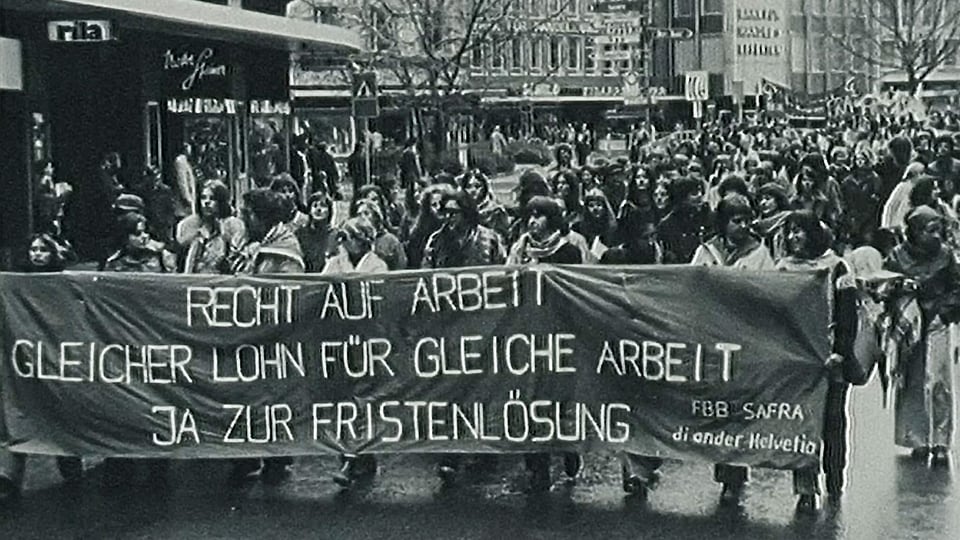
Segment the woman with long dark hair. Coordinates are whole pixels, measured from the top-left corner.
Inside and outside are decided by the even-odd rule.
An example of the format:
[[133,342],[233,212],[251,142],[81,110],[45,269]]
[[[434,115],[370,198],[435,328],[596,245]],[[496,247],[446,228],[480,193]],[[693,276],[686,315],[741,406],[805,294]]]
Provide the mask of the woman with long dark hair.
[[199,213],[188,216],[177,225],[176,236],[177,242],[185,252],[183,273],[218,274],[227,272],[228,260],[232,251],[242,246],[246,233],[243,221],[233,215],[229,191],[226,185],[217,180],[208,180],[199,193]]
[[[857,331],[856,293],[851,268],[830,248],[832,234],[811,210],[791,212],[785,223],[785,255],[776,262],[776,269],[784,271],[829,270],[833,272],[835,288],[831,343],[833,347],[825,365],[830,370],[823,425],[823,448],[821,465],[826,477],[827,493],[833,499],[838,499],[843,492],[847,447],[847,398],[850,384],[865,384],[868,374],[863,372],[856,360],[853,346]],[[816,510],[819,493],[819,467],[814,466],[794,471],[794,490],[798,497],[797,510],[804,512]]]
[[505,209],[496,199],[494,195],[490,190],[489,180],[485,174],[478,170],[471,170],[459,177],[458,182],[460,189],[464,191],[474,199],[481,219],[481,224],[504,237],[508,234],[510,224],[509,217]]

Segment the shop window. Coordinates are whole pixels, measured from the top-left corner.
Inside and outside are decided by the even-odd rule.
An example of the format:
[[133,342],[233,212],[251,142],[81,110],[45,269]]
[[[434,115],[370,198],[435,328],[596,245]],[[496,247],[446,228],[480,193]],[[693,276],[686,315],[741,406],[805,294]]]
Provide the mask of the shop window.
[[724,0],[704,0],[703,7],[703,15],[723,15],[723,6]]
[[825,53],[824,45],[826,39],[822,36],[815,36],[810,43],[810,70],[813,72],[820,72],[824,71],[825,65],[824,59]]
[[280,115],[251,115],[248,135],[250,164],[249,171],[253,181],[259,183],[263,182],[288,168],[289,145],[287,125],[287,117]]
[[511,69],[514,71],[521,71],[525,66],[523,55],[523,43],[520,37],[515,37],[510,41],[511,59]]
[[481,69],[484,65],[484,60],[483,47],[478,45],[471,51],[471,66],[476,69]]
[[674,5],[674,16],[681,18],[694,17],[694,4],[696,0],[675,0]]
[[585,38],[584,43],[584,69],[589,72],[596,70],[596,48],[594,42],[591,38]]
[[355,142],[355,136],[354,123],[349,112],[333,112],[329,110],[317,109],[308,109],[297,111],[298,125],[299,129],[310,134],[312,141],[326,143],[328,151],[335,157],[345,158],[352,153]]
[[495,43],[492,49],[493,51],[491,59],[491,65],[492,69],[497,70],[504,70],[504,48],[503,43]]
[[562,53],[563,43],[560,37],[554,37],[550,39],[549,52],[549,66],[551,70],[555,70],[559,69],[562,63]]
[[539,38],[534,38],[530,40],[530,53],[529,62],[530,66],[533,71],[540,71],[543,67],[543,40]]
[[568,52],[567,61],[567,66],[570,71],[580,71],[582,67],[583,47],[584,47],[582,38],[574,37],[567,37],[567,48]]

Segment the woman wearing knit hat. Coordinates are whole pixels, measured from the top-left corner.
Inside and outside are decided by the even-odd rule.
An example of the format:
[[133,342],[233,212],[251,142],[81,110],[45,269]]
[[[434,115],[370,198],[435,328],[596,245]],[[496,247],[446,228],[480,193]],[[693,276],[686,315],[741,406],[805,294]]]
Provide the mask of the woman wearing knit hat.
[[896,370],[901,376],[895,397],[895,444],[912,449],[912,457],[925,462],[930,457],[935,465],[948,464],[954,426],[955,394],[953,370],[955,344],[951,338],[951,326],[960,322],[960,267],[950,251],[945,249],[943,216],[929,206],[919,206],[911,211],[906,220],[906,241],[894,249],[885,262],[885,269],[903,274],[917,282],[916,298],[920,309],[921,343],[911,347],[901,347],[901,356]]

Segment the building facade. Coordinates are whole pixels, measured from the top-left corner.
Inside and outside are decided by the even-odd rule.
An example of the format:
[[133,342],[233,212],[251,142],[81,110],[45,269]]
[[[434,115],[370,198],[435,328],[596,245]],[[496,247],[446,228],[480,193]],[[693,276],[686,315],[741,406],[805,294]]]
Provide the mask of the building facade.
[[6,267],[33,229],[32,199],[43,169],[52,164],[55,180],[69,182],[75,190],[67,205],[72,238],[84,259],[101,256],[112,239],[104,238],[101,164],[109,153],[119,156],[125,181],[133,179],[149,166],[159,169],[168,184],[175,186],[173,160],[189,145],[193,164],[200,176],[225,180],[236,199],[259,177],[287,168],[290,109],[287,75],[290,49],[317,48],[345,53],[363,49],[361,36],[340,28],[301,23],[279,16],[277,4],[263,1],[131,0],[5,0],[0,6],[0,36],[5,50],[1,67],[0,126],[3,144],[0,184],[8,204],[2,217],[0,239]]

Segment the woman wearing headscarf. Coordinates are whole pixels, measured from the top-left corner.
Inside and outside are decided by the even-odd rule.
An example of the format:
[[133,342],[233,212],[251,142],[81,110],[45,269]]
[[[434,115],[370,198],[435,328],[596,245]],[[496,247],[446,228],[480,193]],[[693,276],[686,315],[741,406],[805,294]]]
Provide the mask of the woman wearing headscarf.
[[374,245],[374,250],[380,258],[386,262],[390,270],[402,270],[407,268],[407,258],[404,246],[396,236],[385,227],[385,218],[382,207],[372,200],[362,200],[356,207],[355,217],[363,217],[375,227],[377,233]]
[[604,193],[601,189],[596,188],[587,192],[584,198],[585,210],[581,219],[573,225],[573,230],[577,232],[583,236],[594,257],[599,260],[606,250],[616,245],[618,238],[617,220],[612,208]]
[[916,283],[916,297],[919,307],[920,340],[916,345],[900,351],[896,369],[898,384],[895,400],[895,439],[896,445],[912,449],[912,457],[925,461],[930,457],[935,464],[947,464],[953,436],[955,397],[953,369],[955,344],[951,340],[951,326],[960,321],[960,269],[954,257],[945,247],[943,215],[928,206],[919,206],[911,211],[906,220],[906,241],[894,249],[885,262],[885,269],[907,276]]
[[325,191],[317,191],[308,198],[307,205],[309,220],[308,224],[295,232],[302,251],[307,273],[314,273],[319,272],[324,268],[327,258],[333,251],[334,237],[332,224],[333,206],[333,201]]
[[226,185],[217,180],[208,180],[201,190],[199,198],[199,213],[185,217],[176,227],[176,241],[186,253],[183,271],[189,274],[218,274],[226,272],[230,254],[244,243],[246,232],[242,220],[232,215],[229,190]]
[[509,231],[510,222],[509,217],[505,209],[495,198],[489,187],[489,178],[479,170],[471,170],[461,176],[458,180],[459,187],[473,198],[480,216],[480,223],[505,238]]
[[[839,499],[843,491],[847,449],[847,398],[850,384],[864,384],[868,377],[855,358],[854,343],[857,332],[857,300],[852,271],[846,262],[830,249],[831,235],[824,224],[810,211],[799,211],[789,214],[786,225],[786,254],[777,261],[776,268],[782,271],[828,270],[833,273],[835,291],[832,313],[831,336],[832,351],[825,364],[829,372],[829,381],[824,412],[823,433],[822,469],[825,474],[828,495],[833,499]],[[818,466],[794,470],[794,491],[799,497],[797,507],[802,513],[817,509],[817,499],[820,494]]]

